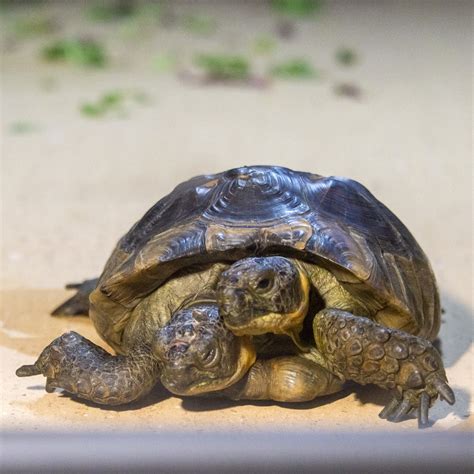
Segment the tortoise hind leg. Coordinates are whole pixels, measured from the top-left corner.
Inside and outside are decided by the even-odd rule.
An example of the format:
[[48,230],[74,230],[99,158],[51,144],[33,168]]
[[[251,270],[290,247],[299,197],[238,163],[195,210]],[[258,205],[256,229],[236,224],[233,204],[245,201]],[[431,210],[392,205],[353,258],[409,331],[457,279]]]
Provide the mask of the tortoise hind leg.
[[312,400],[318,396],[328,395],[340,391],[343,385],[342,380],[315,362],[296,356],[284,356],[263,360],[257,360],[243,379],[235,385],[224,391],[224,394],[235,400],[249,399],[254,400],[272,400],[282,402],[302,402]]
[[113,356],[87,339],[74,332],[64,334],[53,341],[43,350],[38,359],[33,365],[25,365],[16,370],[16,376],[23,377],[43,374],[46,378],[46,392],[53,392],[55,388],[63,389],[71,394],[96,403],[107,405],[116,405],[128,403],[138,399],[149,393],[159,378],[159,369],[157,361],[149,350],[145,347],[138,349],[128,356]]
[[439,395],[450,404],[455,403],[455,396],[448,384],[446,375],[440,355],[430,342],[422,338],[397,330],[387,328],[367,318],[356,316],[344,311],[335,309],[324,309],[317,314],[313,322],[314,333],[317,347],[326,361],[328,369],[340,376],[362,384],[373,383],[384,389],[396,389],[396,397],[380,412],[380,417],[393,421],[399,421],[414,408],[418,410],[419,428],[428,424],[428,410]]
[[50,315],[58,316],[88,315],[89,309],[89,296],[96,287],[97,286],[98,278],[83,281],[82,283],[67,284],[65,288],[70,289],[77,290],[76,294],[74,295],[52,311]]

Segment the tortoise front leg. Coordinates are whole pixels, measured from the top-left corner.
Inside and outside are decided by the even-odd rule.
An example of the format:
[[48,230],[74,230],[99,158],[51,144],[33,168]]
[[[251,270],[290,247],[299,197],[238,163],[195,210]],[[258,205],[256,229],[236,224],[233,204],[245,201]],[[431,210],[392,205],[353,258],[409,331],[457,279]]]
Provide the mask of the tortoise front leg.
[[249,399],[254,400],[272,400],[282,402],[302,402],[312,400],[318,396],[329,395],[342,389],[343,381],[338,377],[316,363],[298,356],[283,356],[265,360],[258,360],[250,369],[244,378],[236,384],[222,392],[227,396],[235,400]]
[[25,365],[16,370],[16,376],[23,377],[43,374],[46,378],[46,392],[53,392],[55,388],[60,388],[81,398],[105,405],[118,405],[128,403],[138,399],[149,393],[159,378],[159,368],[156,360],[147,348],[141,348],[134,351],[130,356],[112,355],[82,336],[74,332],[64,334],[53,341],[44,349],[36,362],[32,365]]
[[455,403],[455,396],[448,384],[446,375],[440,355],[430,342],[422,338],[397,330],[386,328],[367,318],[355,316],[350,313],[335,309],[326,309],[319,312],[314,319],[313,326],[315,338],[318,349],[326,360],[328,369],[340,376],[362,384],[373,383],[385,389],[396,389],[396,396],[382,411],[379,417],[398,422],[413,409],[418,409],[418,418],[420,428],[428,424],[428,410],[439,395],[450,404]]

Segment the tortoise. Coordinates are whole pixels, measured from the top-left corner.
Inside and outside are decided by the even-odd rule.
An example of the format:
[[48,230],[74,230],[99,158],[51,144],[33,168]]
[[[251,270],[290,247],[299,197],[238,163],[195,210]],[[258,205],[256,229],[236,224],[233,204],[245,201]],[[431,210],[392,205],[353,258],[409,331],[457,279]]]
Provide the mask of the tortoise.
[[[347,379],[362,384],[372,383],[396,393],[379,416],[398,422],[410,411],[417,408],[420,427],[427,424],[429,408],[439,395],[451,404],[456,400],[447,380],[439,352],[431,345],[440,328],[440,304],[435,278],[426,255],[401,221],[358,182],[346,178],[329,177],[272,166],[246,166],[217,174],[199,176],[182,183],[152,207],[118,243],[90,296],[90,315],[99,334],[120,354],[112,356],[75,333],[63,335],[48,346],[34,365],[19,368],[18,376],[41,374],[48,376],[47,390],[59,387],[94,402],[110,404],[127,403],[147,394],[160,378],[170,390],[181,395],[211,393],[225,395],[235,399],[267,399],[296,402],[339,391]],[[211,358],[213,371],[195,360]],[[233,353],[232,362],[223,363],[222,377],[220,360]],[[66,312],[76,312],[74,297],[69,306]],[[90,292],[90,280],[82,294]]]

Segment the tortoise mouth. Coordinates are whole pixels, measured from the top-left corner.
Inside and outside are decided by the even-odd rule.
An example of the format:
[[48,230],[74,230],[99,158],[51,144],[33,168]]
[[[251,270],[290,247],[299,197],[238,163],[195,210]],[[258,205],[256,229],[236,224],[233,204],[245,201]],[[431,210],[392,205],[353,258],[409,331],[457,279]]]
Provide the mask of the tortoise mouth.
[[224,322],[225,326],[239,336],[238,330],[241,328],[245,328],[252,324],[253,321],[265,315],[268,311],[261,309],[255,307],[243,290],[229,288],[222,291],[219,296],[219,306]]

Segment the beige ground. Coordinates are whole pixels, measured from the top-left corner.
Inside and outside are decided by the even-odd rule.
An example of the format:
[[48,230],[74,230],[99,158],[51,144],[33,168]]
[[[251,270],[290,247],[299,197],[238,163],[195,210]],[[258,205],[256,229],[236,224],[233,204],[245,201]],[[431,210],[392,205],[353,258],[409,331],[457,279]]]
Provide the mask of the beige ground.
[[[203,8],[218,19],[219,31],[208,39],[190,36],[175,28],[129,37],[113,24],[101,27],[80,21],[81,13],[64,6],[48,7],[64,23],[63,32],[90,32],[103,37],[113,56],[112,66],[102,71],[84,71],[73,66],[49,66],[38,61],[37,51],[43,40],[31,39],[12,48],[4,46],[2,62],[2,289],[2,322],[0,327],[1,387],[1,421],[3,428],[19,430],[70,429],[159,429],[163,427],[203,430],[209,427],[228,429],[287,427],[410,430],[416,427],[415,419],[394,426],[376,418],[388,395],[372,387],[358,388],[314,403],[293,407],[262,403],[250,404],[172,398],[159,391],[131,410],[107,410],[79,403],[65,396],[44,393],[44,378],[16,379],[13,369],[32,360],[51,339],[71,328],[99,342],[87,319],[51,319],[47,312],[66,296],[62,283],[98,275],[114,243],[147,208],[179,182],[195,174],[213,172],[244,164],[279,164],[312,172],[349,176],[363,182],[407,224],[429,256],[438,277],[445,312],[441,334],[443,354],[449,379],[458,399],[454,408],[439,402],[430,413],[436,429],[471,428],[473,385],[472,372],[471,93],[471,5],[463,2],[427,2],[330,4],[319,20],[301,21],[294,39],[279,44],[271,56],[254,58],[259,69],[275,59],[304,55],[323,71],[321,80],[302,82],[276,82],[266,90],[225,86],[200,87],[183,83],[171,74],[159,74],[150,67],[153,56],[176,51],[185,65],[196,51],[238,51],[248,55],[256,36],[272,34],[276,18],[250,1],[232,11],[216,4]],[[103,91],[129,88],[144,90],[154,100],[147,107],[131,106],[128,117],[87,119],[77,112],[81,101],[96,99]],[[343,43],[355,48],[362,55],[360,64],[344,71],[333,62],[334,49]],[[332,89],[337,80],[351,80],[365,91],[359,101],[334,96]],[[12,123],[30,121],[37,129],[30,133],[12,134]],[[48,92],[41,85],[53,78],[58,87]]]

